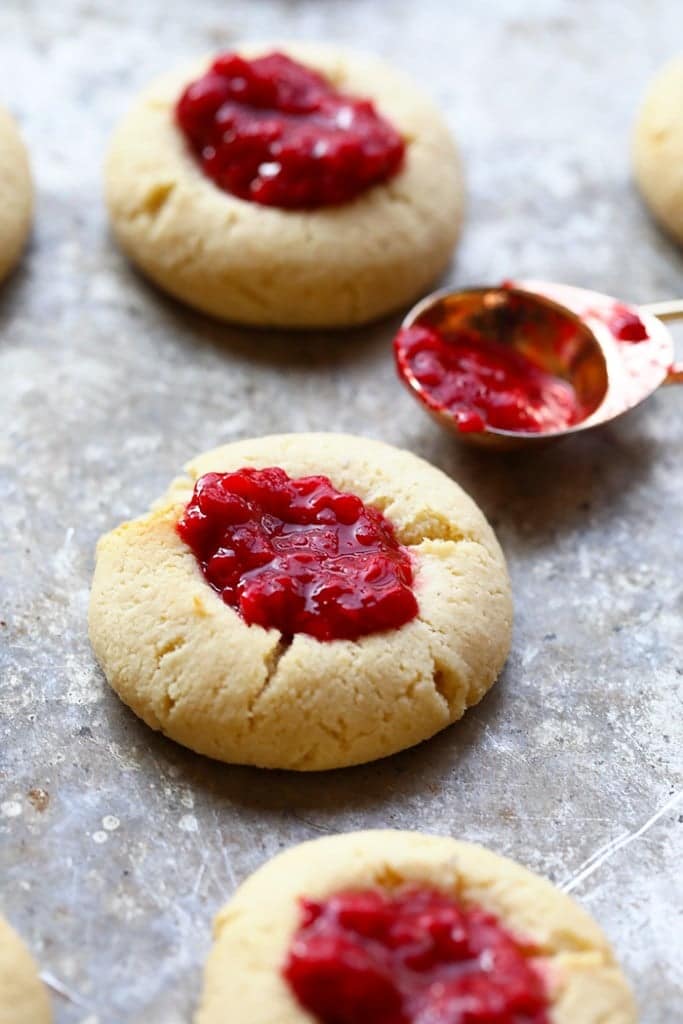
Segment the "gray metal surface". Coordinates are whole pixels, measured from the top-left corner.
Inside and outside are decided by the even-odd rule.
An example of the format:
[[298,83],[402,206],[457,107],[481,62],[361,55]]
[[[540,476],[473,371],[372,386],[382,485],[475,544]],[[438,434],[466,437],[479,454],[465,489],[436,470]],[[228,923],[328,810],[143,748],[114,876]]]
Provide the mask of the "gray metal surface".
[[[0,10],[0,95],[21,120],[32,154],[39,193],[35,237],[21,270],[0,292],[0,551],[2,560],[0,652],[0,907],[22,932],[65,997],[54,997],[58,1024],[187,1024],[196,1001],[213,912],[252,869],[285,846],[320,834],[377,825],[418,828],[478,840],[565,885],[605,927],[637,991],[645,1024],[669,1024],[682,1018],[681,773],[683,410],[680,391],[664,391],[620,425],[523,459],[464,451],[429,421],[395,382],[388,345],[394,322],[346,335],[282,336],[225,328],[168,301],[131,272],[108,236],[100,191],[100,168],[107,135],[137,89],[165,66],[245,37],[321,37],[378,51],[422,80],[446,113],[462,145],[469,188],[469,216],[450,280],[462,284],[496,281],[509,274],[556,278],[644,301],[683,295],[682,255],[651,226],[629,182],[628,139],[633,110],[648,77],[681,41],[681,0],[518,0],[438,2],[351,0],[145,1],[39,3],[7,0]],[[108,690],[87,646],[86,609],[95,540],[101,532],[142,511],[192,453],[248,434],[322,428],[355,431],[409,447],[449,472],[476,497],[497,529],[512,568],[517,614],[513,653],[500,683],[464,721],[425,745],[379,764],[309,778],[215,765],[148,731]]]

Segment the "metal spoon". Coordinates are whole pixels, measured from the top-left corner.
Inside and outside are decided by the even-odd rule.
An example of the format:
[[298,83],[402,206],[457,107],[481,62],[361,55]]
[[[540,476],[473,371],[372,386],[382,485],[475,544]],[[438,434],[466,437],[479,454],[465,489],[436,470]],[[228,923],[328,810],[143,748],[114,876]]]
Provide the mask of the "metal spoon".
[[[498,287],[475,287],[458,292],[438,291],[420,301],[405,317],[403,328],[418,325],[434,327],[444,338],[460,336],[466,331],[514,349],[551,374],[571,383],[584,416],[577,424],[553,431],[527,432],[501,429],[487,425],[483,430],[462,432],[454,413],[440,405],[415,377],[408,362],[397,359],[398,373],[411,392],[439,423],[467,442],[507,449],[533,444],[541,444],[602,425],[641,403],[662,384],[683,383],[683,364],[674,365],[674,344],[670,332],[661,321],[683,318],[683,299],[635,307],[595,291],[536,280],[513,281]],[[647,336],[641,340],[621,340],[615,335],[621,318],[636,315]]]

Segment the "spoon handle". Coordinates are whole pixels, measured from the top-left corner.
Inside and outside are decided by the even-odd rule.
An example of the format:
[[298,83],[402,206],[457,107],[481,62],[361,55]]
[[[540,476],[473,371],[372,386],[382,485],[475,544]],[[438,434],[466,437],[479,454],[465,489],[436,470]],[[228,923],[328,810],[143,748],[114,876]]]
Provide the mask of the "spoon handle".
[[673,363],[671,366],[663,383],[666,385],[677,384],[683,384],[683,363]]
[[642,311],[648,314],[653,315],[664,321],[683,318],[683,299],[646,304],[640,307]]
[[[683,318],[683,300],[671,300],[657,303],[651,303],[640,307],[645,313],[653,315],[662,321],[673,320]],[[670,368],[663,384],[683,384],[683,363],[673,363]]]

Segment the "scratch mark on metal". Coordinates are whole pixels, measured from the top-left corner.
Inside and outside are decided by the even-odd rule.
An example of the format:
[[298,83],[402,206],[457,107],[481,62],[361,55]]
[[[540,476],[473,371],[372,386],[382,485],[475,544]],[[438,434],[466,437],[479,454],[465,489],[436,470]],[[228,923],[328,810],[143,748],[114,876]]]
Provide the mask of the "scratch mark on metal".
[[492,749],[504,757],[521,764],[526,765],[527,763],[524,757],[518,754],[502,743],[500,741],[495,733],[488,724],[479,716],[470,712],[469,716],[470,720],[477,722]]
[[297,813],[293,813],[293,817],[313,830],[324,835],[330,835],[333,831],[331,828],[321,825]]
[[71,990],[48,971],[42,971],[40,976],[45,985],[58,995],[80,1008],[91,1012],[93,1008],[79,996]]
[[199,870],[193,888],[193,895],[196,896],[199,891],[201,884],[206,868],[206,864],[202,863],[199,868]]
[[683,798],[683,789],[674,794],[637,830],[625,833],[601,847],[585,861],[581,864],[577,873],[559,886],[566,893],[573,891],[620,850],[642,836],[648,831],[673,807]]
[[216,831],[218,838],[219,846],[226,872],[230,882],[231,890],[233,891],[239,886],[234,871],[230,855],[219,829],[217,827]]

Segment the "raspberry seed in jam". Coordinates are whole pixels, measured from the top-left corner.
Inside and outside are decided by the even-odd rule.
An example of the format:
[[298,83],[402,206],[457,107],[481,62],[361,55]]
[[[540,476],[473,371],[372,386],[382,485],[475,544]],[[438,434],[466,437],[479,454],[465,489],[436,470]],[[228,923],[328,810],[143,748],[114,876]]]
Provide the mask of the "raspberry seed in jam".
[[176,120],[206,174],[221,188],[241,198],[261,204],[286,208],[311,208],[348,202],[372,186],[390,179],[402,167],[405,145],[397,130],[377,112],[371,101],[338,92],[322,75],[280,53],[275,52],[249,61],[232,52],[218,57],[204,75],[186,88],[176,104]]
[[255,469],[246,468],[230,473],[208,473],[200,478],[177,526],[180,537],[190,546],[207,581],[248,624],[278,629],[285,637],[304,632],[322,641],[357,638],[370,633],[397,628],[414,618],[419,608],[412,588],[413,574],[410,553],[398,543],[392,524],[377,510],[364,504],[356,495],[339,492],[325,475],[291,478],[280,468]]
[[300,1005],[322,1024],[549,1024],[549,1003],[543,979],[533,962],[533,951],[512,935],[495,916],[475,907],[465,908],[448,895],[427,887],[407,887],[392,894],[375,889],[341,892],[322,901],[301,900],[301,921],[291,943],[282,974]]

